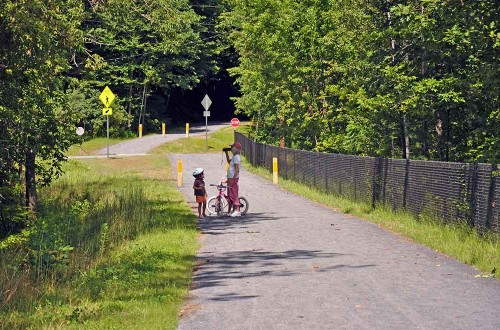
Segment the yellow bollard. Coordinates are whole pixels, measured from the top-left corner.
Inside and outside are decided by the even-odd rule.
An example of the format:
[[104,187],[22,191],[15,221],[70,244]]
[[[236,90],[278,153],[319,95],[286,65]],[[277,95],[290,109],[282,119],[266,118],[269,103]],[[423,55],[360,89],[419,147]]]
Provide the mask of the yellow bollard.
[[139,138],[142,138],[142,128],[143,128],[142,124],[139,124]]
[[162,136],[165,137],[166,129],[166,124],[164,123],[162,123]]
[[178,187],[181,187],[183,183],[182,168],[182,159],[179,158],[178,161],[178,179],[177,181]]
[[189,123],[186,123],[186,138],[190,137],[189,136]]
[[273,183],[277,185],[278,183],[278,162],[277,157],[273,157]]

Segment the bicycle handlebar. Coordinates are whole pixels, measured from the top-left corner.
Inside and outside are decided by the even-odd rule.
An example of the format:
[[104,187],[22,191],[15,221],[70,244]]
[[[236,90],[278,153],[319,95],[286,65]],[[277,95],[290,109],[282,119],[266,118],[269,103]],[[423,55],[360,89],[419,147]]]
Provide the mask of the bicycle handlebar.
[[210,186],[214,186],[218,188],[216,189],[223,189],[227,187],[221,184],[210,184]]

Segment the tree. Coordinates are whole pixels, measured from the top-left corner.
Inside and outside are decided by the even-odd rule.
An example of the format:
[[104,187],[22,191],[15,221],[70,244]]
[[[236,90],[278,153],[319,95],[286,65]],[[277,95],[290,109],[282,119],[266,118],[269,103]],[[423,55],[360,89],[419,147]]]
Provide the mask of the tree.
[[[5,202],[11,203],[13,195],[25,196],[25,205],[34,212],[36,204],[36,184],[47,184],[60,174],[60,165],[64,158],[64,152],[72,142],[71,137],[74,133],[71,113],[61,92],[64,81],[64,73],[68,68],[71,55],[81,43],[80,25],[82,10],[81,2],[75,0],[63,1],[15,1],[5,0],[0,5],[0,41],[3,46],[0,50],[0,109],[1,113],[0,128],[2,134],[2,154],[0,164],[2,187],[9,187],[8,198],[2,200],[2,221],[6,221],[7,215],[3,213]],[[24,193],[17,190],[25,186]]]
[[375,1],[258,1],[230,0],[231,11],[223,16],[227,26],[233,27],[229,37],[240,57],[238,66],[231,70],[244,94],[236,100],[238,109],[256,119],[259,130],[257,139],[277,145],[280,136],[286,136],[286,146],[315,150],[349,153],[363,155],[462,161],[496,161],[500,158],[499,119],[499,51],[500,30],[498,20],[500,7],[498,1],[379,0]]
[[356,60],[361,58],[356,50],[361,51],[366,33],[355,34],[362,28],[369,28],[370,22],[366,20],[363,1],[326,1],[314,0],[301,2],[291,1],[231,1],[232,11],[224,16],[226,23],[233,27],[230,37],[239,55],[239,65],[231,71],[237,78],[242,94],[236,101],[237,108],[257,120],[260,131],[257,135],[260,140],[275,144],[283,136],[286,140],[286,146],[322,150],[339,150],[341,142],[340,136],[345,127],[347,118],[339,109],[344,109],[344,97],[351,92],[346,91],[345,86],[349,85],[348,70],[353,64],[357,66]]
[[160,91],[169,96],[171,87],[178,87],[182,89],[190,89],[198,83],[203,76],[215,69],[215,63],[211,58],[214,46],[213,41],[201,39],[206,28],[201,23],[201,17],[195,13],[187,0],[176,1],[168,0],[147,1],[109,0],[104,3],[98,2],[89,2],[87,10],[89,17],[86,21],[85,29],[86,37],[86,49],[89,56],[87,64],[80,74],[85,81],[94,83],[97,89],[102,89],[106,85],[110,85],[115,93],[119,95],[128,114],[127,126],[131,128],[132,122],[142,124],[148,115],[145,111],[147,97],[153,91]]

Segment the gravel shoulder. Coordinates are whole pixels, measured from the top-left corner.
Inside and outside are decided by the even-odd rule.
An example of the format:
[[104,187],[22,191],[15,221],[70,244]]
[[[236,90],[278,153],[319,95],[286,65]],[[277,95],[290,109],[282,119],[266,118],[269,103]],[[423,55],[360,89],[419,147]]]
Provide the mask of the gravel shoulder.
[[[199,251],[189,300],[186,304],[178,329],[449,329],[500,329],[500,281],[493,278],[476,278],[478,271],[453,259],[386,231],[371,223],[338,212],[290,193],[246,171],[243,163],[240,194],[248,198],[250,205],[248,214],[240,218],[210,217],[199,220],[201,247]],[[197,167],[204,167],[206,174],[206,183],[217,183],[225,174],[225,164],[221,154],[191,154],[169,155],[175,168],[178,159],[182,159],[185,171],[183,185],[180,189],[191,207],[197,213],[192,189],[193,179],[190,172]],[[208,187],[208,195],[216,195],[215,187]]]

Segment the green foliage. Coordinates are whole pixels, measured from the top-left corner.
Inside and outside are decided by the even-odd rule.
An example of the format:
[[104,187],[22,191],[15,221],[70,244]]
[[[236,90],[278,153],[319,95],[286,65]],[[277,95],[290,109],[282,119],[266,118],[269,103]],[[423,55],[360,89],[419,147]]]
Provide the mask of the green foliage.
[[[13,1],[7,0],[0,3],[0,85],[0,142],[2,149],[0,157],[0,186],[7,187],[2,195],[0,206],[2,236],[17,232],[28,224],[30,217],[25,215],[24,205],[34,210],[36,203],[36,185],[46,185],[61,174],[61,164],[64,159],[64,151],[73,143],[75,114],[64,97],[63,88],[65,80],[64,73],[70,66],[68,60],[78,47],[83,37],[79,28],[83,15],[83,7],[80,1]],[[16,199],[11,198],[17,193]],[[24,178],[19,175],[24,172]]]
[[113,110],[114,123],[121,130],[131,125],[131,121],[135,123],[144,123],[149,114],[145,111],[147,104],[147,96],[154,91],[162,91],[167,96],[173,86],[183,89],[190,89],[200,81],[202,77],[215,69],[212,59],[214,44],[212,40],[202,40],[201,36],[205,29],[201,22],[201,18],[189,5],[188,1],[161,0],[152,2],[117,0],[112,0],[105,3],[91,3],[87,13],[89,17],[84,27],[87,38],[87,52],[90,56],[86,60],[86,65],[81,71],[86,81],[92,82],[95,88],[100,89],[109,84],[119,97],[117,101],[118,111]]
[[342,0],[320,1],[256,1],[228,0],[232,10],[222,15],[221,29],[228,32],[229,37],[240,57],[238,66],[230,70],[237,80],[243,95],[235,100],[238,110],[254,118],[256,139],[276,145],[280,138],[285,138],[286,146],[315,150],[377,156],[421,158],[439,160],[496,162],[499,158],[498,111],[500,105],[499,46],[498,1],[442,1],[432,0],[398,1],[348,1]]
[[[152,127],[160,124],[155,115],[148,111],[147,102],[149,94],[169,95],[171,88],[190,89],[201,81],[202,77],[217,70],[214,54],[216,50],[214,30],[206,28],[205,19],[193,10],[188,0],[130,1],[121,0],[99,1],[25,1],[6,0],[0,3],[0,133],[0,186],[4,187],[0,193],[0,237],[18,232],[30,222],[24,208],[36,212],[36,187],[48,185],[61,174],[65,151],[72,145],[82,140],[75,135],[75,127],[85,127],[84,139],[101,136],[106,132],[106,117],[102,115],[102,105],[98,98],[104,86],[109,85],[117,96],[110,119],[110,136],[115,137],[127,137],[131,135],[131,126],[145,122]],[[220,11],[206,12],[212,22]]]

